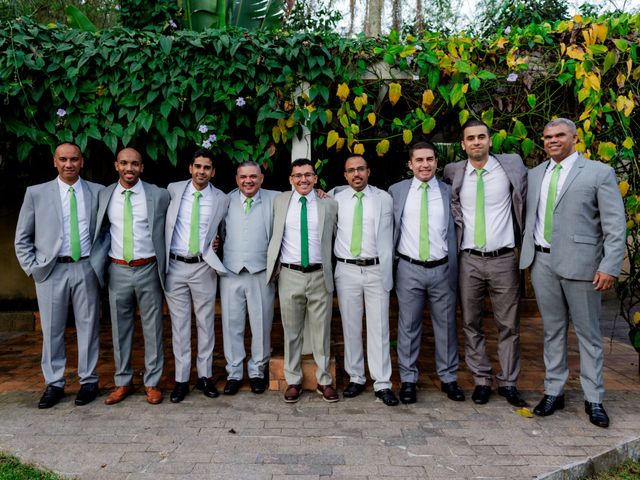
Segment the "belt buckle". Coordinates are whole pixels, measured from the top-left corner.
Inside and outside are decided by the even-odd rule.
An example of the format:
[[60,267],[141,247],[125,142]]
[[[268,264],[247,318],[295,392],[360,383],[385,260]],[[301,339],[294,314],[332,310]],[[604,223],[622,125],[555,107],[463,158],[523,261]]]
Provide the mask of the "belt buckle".
[[367,261],[364,259],[355,259],[355,265],[358,266],[367,266]]

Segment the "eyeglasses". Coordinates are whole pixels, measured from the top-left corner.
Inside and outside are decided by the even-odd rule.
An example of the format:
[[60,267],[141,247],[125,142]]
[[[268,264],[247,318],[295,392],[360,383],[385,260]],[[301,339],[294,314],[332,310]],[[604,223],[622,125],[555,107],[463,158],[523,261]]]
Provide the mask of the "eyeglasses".
[[358,173],[364,173],[368,168],[364,166],[358,166],[360,167],[353,168],[349,168],[345,170],[346,173],[350,175],[351,175],[357,172]]
[[316,176],[315,173],[307,172],[303,174],[299,173],[289,175],[292,176],[290,177],[297,181],[301,180],[303,178],[307,179],[311,179]]

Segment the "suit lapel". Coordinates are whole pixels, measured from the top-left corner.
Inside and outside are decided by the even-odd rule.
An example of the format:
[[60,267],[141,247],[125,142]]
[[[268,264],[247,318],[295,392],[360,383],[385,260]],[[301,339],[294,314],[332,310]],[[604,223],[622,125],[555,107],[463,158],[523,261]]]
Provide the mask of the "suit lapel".
[[371,188],[371,194],[370,196],[372,200],[372,204],[375,212],[377,213],[374,217],[374,231],[378,232],[381,223],[380,221],[382,213],[382,207],[380,197],[378,193]]
[[412,183],[412,179],[407,179],[405,183],[401,185],[399,198],[398,199],[397,208],[394,208],[394,214],[396,225],[399,227],[401,225],[402,215],[409,191]]
[[444,208],[444,214],[445,222],[448,223],[448,221],[450,214],[450,194],[447,194],[444,184],[439,180],[438,179],[438,184],[441,194],[441,196]]
[[458,167],[454,173],[454,176],[452,184],[452,190],[458,194],[460,192],[464,177],[466,171],[467,161],[465,161],[457,166]]
[[578,155],[578,157],[575,162],[573,168],[570,170],[561,190],[557,198],[555,206],[557,206],[568,189],[571,184],[580,173],[584,167],[586,163],[586,159],[582,155]]
[[324,203],[320,199],[316,197],[317,208],[318,214],[318,224],[320,244],[322,245],[323,238],[325,217],[326,210]]
[[60,188],[57,179],[54,179],[51,183],[51,193],[53,197],[53,200],[56,210],[60,226],[63,226],[64,218],[62,207],[62,201],[60,195]]
[[155,204],[154,200],[150,191],[147,187],[146,183],[141,181],[144,189],[147,207],[147,213],[149,225],[150,233],[153,239],[154,225],[154,220]]
[[93,195],[86,182],[81,180],[82,184],[83,197],[85,209],[85,217],[89,224],[89,235],[91,239],[95,230],[95,217],[91,215],[93,204]]

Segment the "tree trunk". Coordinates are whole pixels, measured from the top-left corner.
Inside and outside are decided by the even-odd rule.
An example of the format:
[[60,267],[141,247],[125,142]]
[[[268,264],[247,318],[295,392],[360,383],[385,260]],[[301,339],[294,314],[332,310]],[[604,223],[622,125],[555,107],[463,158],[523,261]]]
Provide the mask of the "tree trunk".
[[371,36],[375,36],[380,35],[381,31],[381,21],[383,4],[383,0],[367,0],[367,6],[365,22],[365,34]]
[[400,33],[402,26],[402,0],[392,0],[392,29]]
[[423,5],[422,0],[416,0],[416,5],[415,28],[417,33],[422,33],[424,30],[424,26]]

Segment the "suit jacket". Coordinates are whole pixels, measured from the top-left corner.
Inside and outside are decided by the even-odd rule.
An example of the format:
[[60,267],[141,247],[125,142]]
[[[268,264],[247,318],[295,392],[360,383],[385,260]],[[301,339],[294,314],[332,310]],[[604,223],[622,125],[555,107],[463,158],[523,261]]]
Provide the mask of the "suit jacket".
[[[438,183],[442,197],[445,218],[448,218],[447,233],[447,240],[449,272],[449,281],[450,287],[453,291],[457,291],[458,268],[457,263],[457,242],[454,222],[450,206],[451,198],[451,187],[443,182],[438,180]],[[394,231],[393,244],[395,253],[399,241],[401,232],[402,216],[409,190],[413,179],[411,177],[390,186],[389,191],[393,199],[394,219]]]
[[[512,213],[515,243],[518,248],[521,244],[522,234],[524,228],[524,217],[525,201],[527,194],[527,170],[520,156],[515,154],[494,155],[502,167],[510,183]],[[460,250],[464,228],[462,210],[460,202],[460,192],[462,185],[465,171],[468,161],[464,160],[450,164],[447,164],[444,169],[443,180],[452,186],[451,208],[456,226],[458,251]]]
[[[318,218],[322,261],[325,286],[329,292],[333,292],[334,288],[332,270],[332,240],[337,218],[337,202],[331,198],[317,199]],[[278,194],[273,201],[273,210],[274,214],[272,235],[269,243],[267,257],[267,268],[266,277],[268,282],[275,281],[280,269],[279,259],[287,212],[293,191]]]
[[[156,263],[161,283],[164,289],[166,260],[165,239],[164,241],[166,211],[170,200],[167,190],[140,180],[145,192],[148,218],[152,241],[157,259]],[[118,184],[117,182],[103,189],[98,196],[97,226],[91,256],[91,262],[97,274],[102,287],[105,282],[105,271],[108,264],[108,254],[110,246],[109,221],[107,213],[109,202]]]
[[[53,269],[62,246],[63,238],[63,215],[58,182],[56,178],[54,180],[27,188],[16,227],[15,248],[17,258],[23,270],[37,282],[42,282],[48,277]],[[96,227],[96,217],[99,193],[105,186],[82,180],[86,216],[89,226],[89,235],[92,240]]]
[[[228,202],[228,198],[222,191],[211,185],[213,198],[213,207],[209,221],[209,228],[206,234],[202,254],[204,260],[208,265],[219,273],[224,274],[226,271],[220,260],[213,249],[212,243],[218,232],[219,226],[227,210]],[[167,187],[170,197],[170,202],[166,214],[165,237],[166,263],[165,269],[168,273],[170,248],[182,199],[184,193],[192,179],[171,183]]]
[[[613,168],[600,162],[588,160],[580,154],[557,196],[554,215],[551,249],[551,263],[556,273],[562,277],[575,280],[592,281],[597,271],[618,277],[624,256],[626,240],[626,228],[624,208]],[[524,269],[531,265],[535,256],[534,231],[542,182],[549,161],[546,161],[529,171],[528,177],[529,187],[527,202],[526,223],[520,263],[520,268]]]

